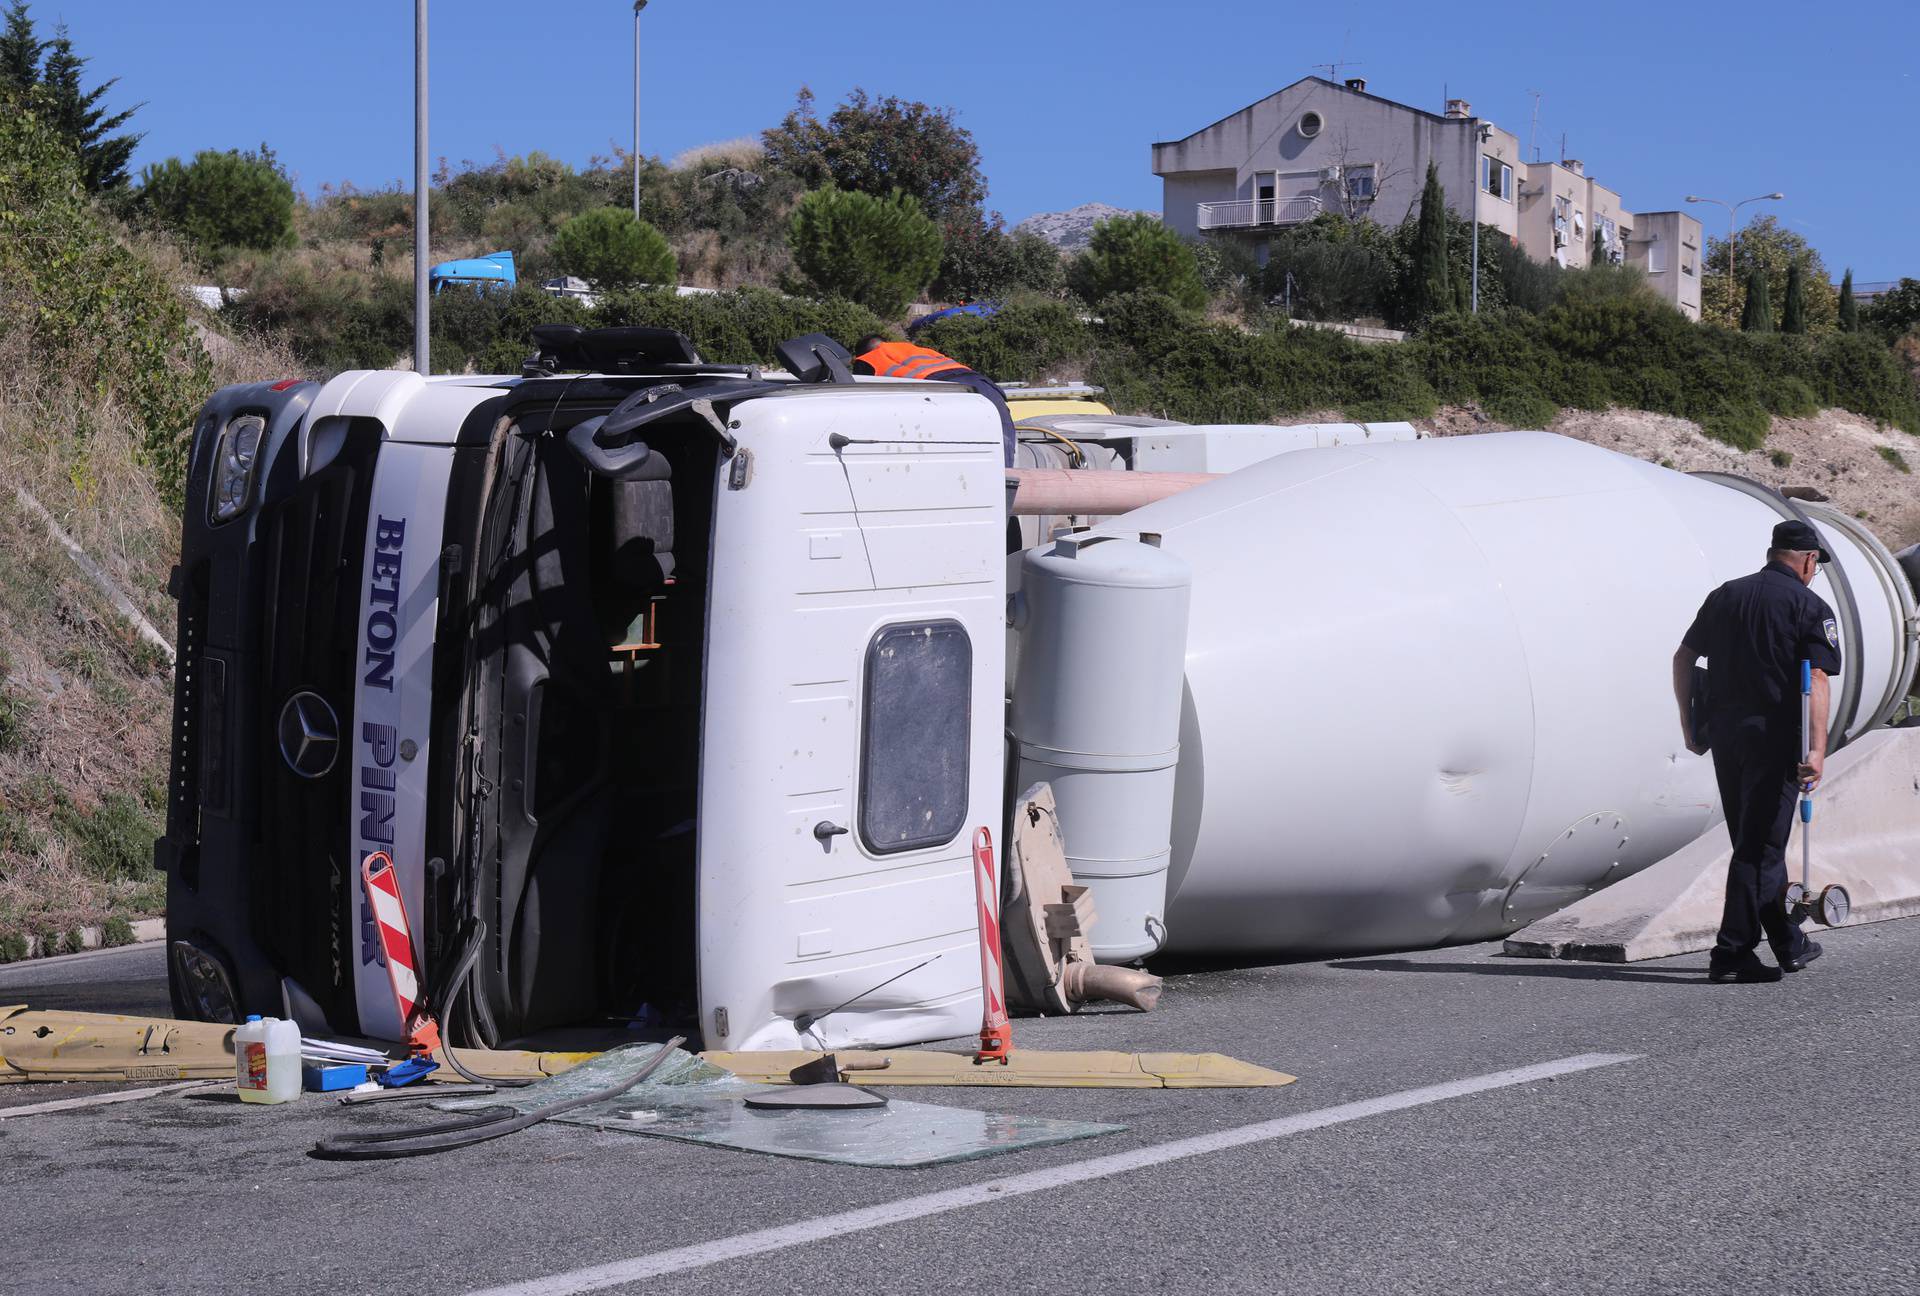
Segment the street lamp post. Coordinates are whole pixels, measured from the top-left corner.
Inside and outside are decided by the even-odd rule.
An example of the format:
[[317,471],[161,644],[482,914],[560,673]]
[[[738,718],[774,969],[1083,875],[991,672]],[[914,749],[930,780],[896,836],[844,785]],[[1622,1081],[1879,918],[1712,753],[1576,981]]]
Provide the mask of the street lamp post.
[[639,141],[640,107],[640,15],[649,0],[633,0],[634,30],[633,139],[632,152],[633,178],[633,215],[637,221],[640,214],[640,164]]
[[421,375],[430,374],[429,337],[428,111],[427,54],[428,48],[428,23],[427,0],[415,0],[415,141],[414,194],[415,201],[414,260],[414,369]]
[[1784,194],[1778,191],[1746,199],[1730,204],[1723,200],[1693,195],[1685,196],[1686,203],[1708,203],[1721,206],[1729,212],[1729,237],[1727,246],[1728,262],[1728,307],[1731,318],[1734,287],[1734,259],[1736,232],[1736,215],[1738,208],[1754,202],[1784,199]]

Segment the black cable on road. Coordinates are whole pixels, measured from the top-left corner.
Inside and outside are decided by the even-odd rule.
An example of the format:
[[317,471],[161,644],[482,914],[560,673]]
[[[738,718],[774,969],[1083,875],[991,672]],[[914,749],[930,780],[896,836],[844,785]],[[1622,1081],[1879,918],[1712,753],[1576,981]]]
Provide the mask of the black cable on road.
[[653,1074],[686,1039],[678,1035],[663,1045],[635,1074],[589,1094],[553,1103],[530,1112],[516,1113],[510,1108],[492,1109],[496,1114],[462,1118],[432,1126],[336,1136],[318,1141],[310,1153],[315,1158],[333,1160],[376,1160],[415,1156],[456,1149],[510,1134],[573,1110],[609,1100],[629,1091]]

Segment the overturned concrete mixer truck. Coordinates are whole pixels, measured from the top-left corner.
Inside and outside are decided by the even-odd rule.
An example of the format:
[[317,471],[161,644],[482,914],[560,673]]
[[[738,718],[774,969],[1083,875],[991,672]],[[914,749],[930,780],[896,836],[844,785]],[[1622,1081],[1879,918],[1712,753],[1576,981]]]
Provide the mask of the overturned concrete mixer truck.
[[[1004,468],[997,413],[976,393],[938,383],[852,377],[839,347],[816,335],[780,347],[781,370],[706,364],[678,333],[544,328],[524,375],[429,377],[387,371],[222,389],[195,425],[177,596],[179,653],[165,869],[173,994],[180,1014],[215,1019],[284,1011],[310,1028],[399,1039],[401,1028],[359,870],[368,853],[390,852],[411,914],[427,987],[456,1043],[494,1044],[582,1023],[657,1021],[727,1049],[899,1044],[970,1033],[981,1003],[972,848],[984,829],[999,853],[1051,803],[1094,959],[1118,964],[1160,952],[1364,952],[1494,938],[1659,860],[1718,822],[1711,768],[1681,745],[1667,661],[1705,590],[1755,566],[1779,514],[1810,516],[1836,557],[1816,588],[1839,613],[1846,664],[1831,710],[1834,746],[1888,719],[1916,669],[1914,590],[1899,563],[1856,521],[1728,476],[1688,475],[1541,432],[1419,440],[1405,427],[1302,437],[1287,428],[1183,429],[1150,419],[1039,417],[1022,437],[1022,469]],[[1041,537],[1030,515],[1102,514]],[[1151,468],[1203,469],[1165,486]],[[1020,501],[1023,472],[1047,502]]]

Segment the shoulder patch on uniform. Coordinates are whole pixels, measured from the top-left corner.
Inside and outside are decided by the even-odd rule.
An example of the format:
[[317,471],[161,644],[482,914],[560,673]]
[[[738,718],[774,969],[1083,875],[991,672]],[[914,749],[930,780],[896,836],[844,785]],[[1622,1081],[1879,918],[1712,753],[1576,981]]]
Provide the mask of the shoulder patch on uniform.
[[1838,648],[1839,639],[1836,622],[1833,618],[1825,618],[1822,623],[1825,636],[1830,646]]

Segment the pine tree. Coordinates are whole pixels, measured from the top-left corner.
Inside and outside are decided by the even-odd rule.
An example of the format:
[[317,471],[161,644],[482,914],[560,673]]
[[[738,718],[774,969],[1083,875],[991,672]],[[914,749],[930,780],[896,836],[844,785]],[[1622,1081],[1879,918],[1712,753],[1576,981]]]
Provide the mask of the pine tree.
[[1769,333],[1774,331],[1773,318],[1768,295],[1767,281],[1764,270],[1756,264],[1750,271],[1746,285],[1745,302],[1741,317],[1741,329],[1746,332]]
[[1839,327],[1842,332],[1857,332],[1859,327],[1858,310],[1853,291],[1852,273],[1849,266],[1844,274],[1840,290],[1838,308],[1838,319]]
[[110,116],[98,103],[119,80],[112,78],[90,91],[83,90],[80,77],[88,61],[74,52],[64,24],[56,28],[55,38],[45,44],[46,56],[39,83],[52,124],[74,147],[80,160],[83,182],[89,192],[97,194],[123,187],[128,181],[127,164],[142,135],[111,135],[128,121],[142,104]]
[[1430,162],[1422,192],[1412,267],[1412,316],[1420,321],[1452,308],[1454,297],[1449,280],[1446,198],[1438,176],[1437,165]]
[[16,93],[23,94],[38,83],[40,58],[46,44],[38,39],[25,0],[13,0],[6,14],[4,32],[0,32],[0,96]]
[[1804,298],[1803,271],[1801,262],[1796,258],[1789,267],[1782,314],[1781,331],[1790,334],[1804,334],[1807,330]]

